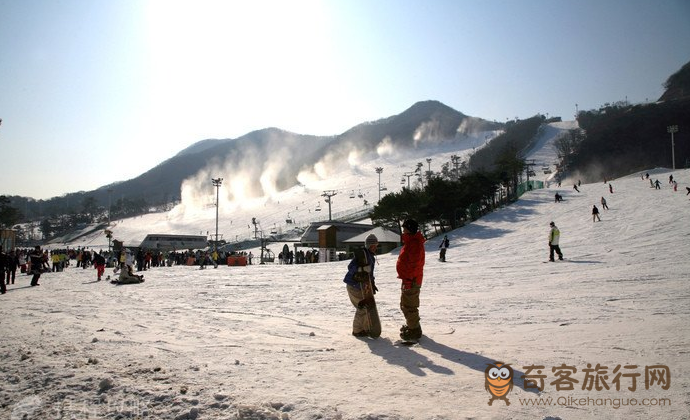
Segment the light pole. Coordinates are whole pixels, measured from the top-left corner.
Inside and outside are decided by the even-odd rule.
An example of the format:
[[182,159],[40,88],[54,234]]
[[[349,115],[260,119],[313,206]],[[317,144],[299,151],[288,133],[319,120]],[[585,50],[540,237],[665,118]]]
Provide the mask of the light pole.
[[674,148],[675,150],[674,141],[674,133],[678,133],[678,126],[676,125],[672,125],[667,127],[667,132],[671,134],[672,150],[672,169],[674,170],[676,169],[675,164],[675,155]]
[[214,251],[217,252],[218,236],[219,202],[219,189],[222,183],[223,179],[224,178],[215,178],[217,179],[212,179],[212,183],[214,187],[216,187],[217,192],[216,203],[216,217],[215,230],[214,247]]
[[113,190],[111,188],[107,190],[109,197],[108,217],[108,226],[110,226],[111,220],[111,208],[112,194]]
[[426,161],[428,163],[427,180],[427,186],[429,183],[429,181],[431,177],[431,173],[430,164],[432,160],[431,158],[427,158]]
[[416,165],[416,168],[415,173],[418,173],[419,179],[421,185],[422,191],[424,187],[424,185],[423,174],[421,170],[421,169],[423,166],[424,165],[420,162],[419,161]]
[[378,175],[378,202],[380,202],[381,194],[381,174],[383,170],[383,167],[376,167],[375,170]]
[[451,158],[454,168],[456,180],[459,179],[459,168],[460,156],[456,155],[452,155]]

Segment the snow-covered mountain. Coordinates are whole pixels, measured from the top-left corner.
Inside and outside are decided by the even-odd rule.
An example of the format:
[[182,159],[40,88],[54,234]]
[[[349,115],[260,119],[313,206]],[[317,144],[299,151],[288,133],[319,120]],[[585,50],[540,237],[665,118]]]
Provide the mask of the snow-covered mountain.
[[[331,198],[330,209],[332,218],[336,220],[346,215],[365,212],[376,204],[379,198],[379,175],[376,171],[377,166],[383,168],[380,178],[381,196],[409,185],[414,187],[418,181],[414,173],[418,163],[423,163],[423,170],[440,171],[442,165],[451,162],[451,156],[456,155],[465,160],[478,148],[482,147],[500,132],[496,131],[468,132],[462,135],[422,147],[396,148],[385,142],[363,154],[353,150],[342,159],[325,158],[302,170],[298,176],[299,184],[282,191],[271,189],[271,168],[264,170],[266,178],[264,193],[258,196],[247,190],[246,176],[224,179],[219,191],[219,235],[229,243],[241,242],[254,237],[253,217],[258,220],[265,236],[303,231],[311,222],[329,220],[329,206],[322,195],[327,191],[337,193]],[[110,228],[114,233],[114,237],[129,246],[138,246],[147,234],[167,233],[215,235],[216,191],[211,186],[210,179],[218,176],[212,171],[204,171],[183,184],[181,204],[166,213],[154,213],[113,222]],[[577,126],[575,122],[557,122],[545,125],[525,156],[538,164],[537,179],[549,180],[555,172],[556,157],[553,141],[564,132]],[[79,239],[59,238],[49,246],[91,247],[98,249],[107,248],[108,242],[101,230],[88,235],[74,235]],[[553,170],[550,175],[541,172],[542,166],[549,166]]]

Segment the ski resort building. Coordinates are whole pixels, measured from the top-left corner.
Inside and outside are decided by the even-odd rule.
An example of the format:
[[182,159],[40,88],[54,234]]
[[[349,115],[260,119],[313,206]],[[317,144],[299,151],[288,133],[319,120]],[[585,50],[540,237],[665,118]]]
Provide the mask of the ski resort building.
[[348,256],[353,249],[357,247],[362,246],[367,235],[374,233],[379,240],[379,253],[385,253],[389,252],[400,245],[400,235],[394,232],[378,227],[372,225],[331,221],[324,222],[315,222],[310,225],[301,237],[297,246],[304,247],[319,248],[319,262],[323,262],[338,261],[338,253],[344,253]]

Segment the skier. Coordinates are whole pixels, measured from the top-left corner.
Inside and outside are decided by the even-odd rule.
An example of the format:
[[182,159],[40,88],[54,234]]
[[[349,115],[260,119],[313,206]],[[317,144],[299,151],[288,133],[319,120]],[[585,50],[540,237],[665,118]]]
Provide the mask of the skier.
[[601,221],[599,214],[599,211],[595,204],[592,209],[593,221],[594,223],[596,220]]
[[368,274],[370,276],[372,288],[370,290],[368,279],[359,277],[357,259],[356,257],[352,259],[348,265],[348,271],[345,276],[343,281],[347,284],[346,288],[351,302],[356,309],[353,321],[353,326],[352,335],[356,337],[365,337],[370,335],[370,324],[366,307],[359,304],[376,293],[377,289],[374,283],[374,273],[375,257],[378,244],[378,239],[373,233],[366,237],[364,245],[364,252],[370,264],[370,270]]
[[424,238],[420,232],[418,223],[414,220],[408,218],[402,225],[403,231],[402,238],[403,246],[398,257],[396,268],[398,276],[402,281],[400,308],[406,320],[406,325],[401,326],[400,339],[414,341],[419,339],[422,335],[422,329],[420,325],[419,307],[420,301],[420,291],[423,279],[423,271],[425,260]]
[[601,204],[603,209],[608,210],[607,202],[603,196],[601,198]]
[[549,259],[550,262],[554,262],[554,252],[558,254],[559,260],[563,260],[563,255],[561,251],[559,246],[560,232],[553,221],[549,223],[551,228],[549,235],[549,246],[550,250]]
[[613,193],[613,188],[612,184],[609,183],[609,192],[612,193]]
[[573,187],[579,194],[580,190],[578,189],[578,185],[576,184],[575,183]]
[[446,234],[444,237],[439,246],[440,250],[440,261],[445,262],[446,262],[446,251],[449,246],[449,241]]
[[660,189],[658,190],[662,189],[660,187],[660,183],[658,179],[654,182],[655,189]]

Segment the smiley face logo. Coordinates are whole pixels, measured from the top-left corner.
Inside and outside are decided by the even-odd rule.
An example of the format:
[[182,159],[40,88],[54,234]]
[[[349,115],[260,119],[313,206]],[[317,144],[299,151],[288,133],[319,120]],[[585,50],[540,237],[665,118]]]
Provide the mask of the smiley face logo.
[[506,405],[510,405],[507,395],[513,389],[513,371],[510,365],[499,362],[494,362],[494,364],[488,364],[485,373],[485,389],[492,394],[492,397],[487,404],[491,406],[494,400],[501,399],[505,401]]

